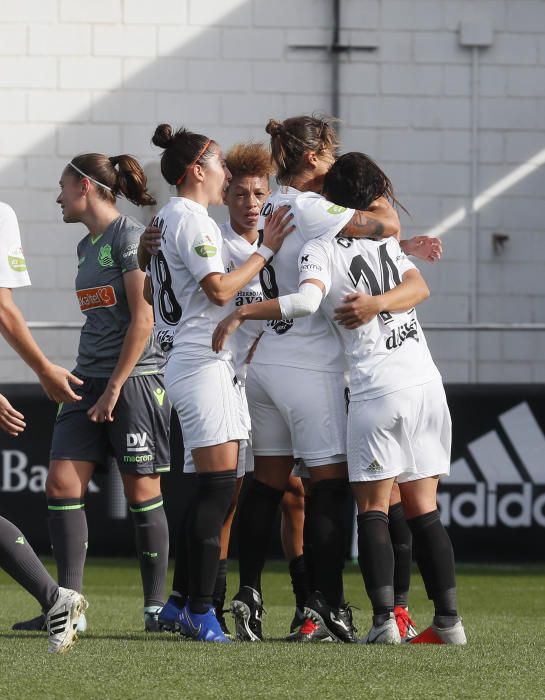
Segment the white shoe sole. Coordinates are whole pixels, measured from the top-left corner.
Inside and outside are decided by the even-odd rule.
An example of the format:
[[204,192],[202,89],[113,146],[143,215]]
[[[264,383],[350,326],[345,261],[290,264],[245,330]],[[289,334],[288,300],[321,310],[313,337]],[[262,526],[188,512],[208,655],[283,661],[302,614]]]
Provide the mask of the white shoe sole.
[[248,622],[249,622],[251,616],[250,607],[243,602],[238,600],[232,600],[230,604],[230,611],[234,619],[235,625],[235,636],[239,641],[260,642],[263,641],[250,630]]

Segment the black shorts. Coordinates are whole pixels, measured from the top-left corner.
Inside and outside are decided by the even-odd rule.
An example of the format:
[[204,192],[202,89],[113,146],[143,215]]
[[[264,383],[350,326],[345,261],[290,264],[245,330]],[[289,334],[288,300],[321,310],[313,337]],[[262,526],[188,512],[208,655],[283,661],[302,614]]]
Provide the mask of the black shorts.
[[76,460],[92,462],[107,467],[109,457],[116,458],[121,473],[145,475],[170,471],[170,418],[171,406],[164,389],[163,376],[158,374],[129,377],[124,384],[113,413],[114,422],[95,423],[88,418],[87,412],[96,402],[107,386],[108,379],[81,377],[85,383],[75,390],[83,397],[79,402],[61,404],[54,427],[50,455],[50,460]]

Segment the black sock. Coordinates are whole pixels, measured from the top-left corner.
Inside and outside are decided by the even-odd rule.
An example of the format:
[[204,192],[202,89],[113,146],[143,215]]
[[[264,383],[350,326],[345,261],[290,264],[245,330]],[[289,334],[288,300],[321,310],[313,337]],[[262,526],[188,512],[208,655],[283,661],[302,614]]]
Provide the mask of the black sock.
[[189,592],[189,577],[188,532],[192,517],[195,500],[190,502],[180,520],[176,539],[175,550],[175,559],[173,579],[173,593],[179,595],[181,606],[185,605]]
[[189,577],[189,602],[191,610],[196,613],[205,613],[213,604],[213,594],[220,554],[220,544],[221,530],[229,507],[232,501],[236,482],[236,470],[227,470],[197,474],[197,494],[188,531]]
[[412,534],[405,518],[403,508],[401,503],[397,503],[391,506],[388,513],[389,523],[389,530],[393,548],[394,556],[394,602],[395,606],[399,606],[408,607],[408,596],[410,585],[412,558]]
[[412,532],[414,540],[413,544],[415,555],[429,600],[433,600],[435,608],[435,616],[441,618],[442,626],[448,626],[458,620],[454,555],[450,539],[440,519],[440,515],[438,509],[429,513],[413,518],[407,521]]
[[305,494],[304,500],[305,504],[305,513],[303,533],[303,553],[307,578],[309,591],[312,592],[316,591],[313,553],[310,534],[312,530],[311,524],[312,520],[312,498],[311,494]]
[[264,566],[275,519],[279,505],[284,493],[258,481],[254,477],[238,510],[238,523],[237,528],[239,555],[240,587],[248,586],[261,593],[261,573]]
[[133,520],[135,531],[135,536],[144,594],[144,606],[163,606],[168,563],[169,539],[168,525],[164,509],[162,495],[144,502],[136,503],[130,503],[129,507]]
[[83,584],[83,573],[87,550],[88,536],[87,521],[83,501],[77,498],[69,499],[60,499],[48,498],[48,524],[53,553],[57,564],[58,580],[60,586],[81,592]]
[[368,511],[358,515],[358,560],[365,583],[365,587],[373,608],[374,624],[379,625],[385,621],[394,607],[393,577],[394,573],[394,555],[388,527],[388,516],[380,511]]
[[219,561],[213,596],[213,603],[217,613],[222,613],[225,605],[226,592],[227,588],[227,559],[220,559]]
[[310,538],[314,563],[314,579],[316,590],[320,591],[329,605],[336,608],[341,606],[343,599],[343,581],[342,577],[345,559],[346,535],[345,510],[346,498],[348,490],[348,481],[344,479],[326,479],[318,482],[312,486],[312,514],[310,526]]
[[58,585],[49,574],[19,529],[5,518],[0,517],[0,565],[3,569],[32,595],[36,598],[45,611],[49,610],[56,601],[58,594]]
[[305,565],[305,559],[303,555],[301,555],[289,561],[289,569],[293,592],[295,596],[296,604],[298,608],[303,609],[306,601],[310,593]]

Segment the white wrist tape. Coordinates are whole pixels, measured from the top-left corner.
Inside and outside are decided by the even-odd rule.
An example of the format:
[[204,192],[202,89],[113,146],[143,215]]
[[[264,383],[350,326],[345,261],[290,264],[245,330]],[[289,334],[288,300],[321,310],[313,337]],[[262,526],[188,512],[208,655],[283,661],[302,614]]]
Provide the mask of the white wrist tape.
[[269,248],[266,246],[262,245],[257,248],[255,252],[261,256],[268,262],[274,255],[274,251],[273,251]]
[[313,283],[304,283],[299,287],[299,292],[292,294],[279,297],[278,300],[283,320],[306,316],[316,312],[321,304],[322,298],[322,292],[318,286]]

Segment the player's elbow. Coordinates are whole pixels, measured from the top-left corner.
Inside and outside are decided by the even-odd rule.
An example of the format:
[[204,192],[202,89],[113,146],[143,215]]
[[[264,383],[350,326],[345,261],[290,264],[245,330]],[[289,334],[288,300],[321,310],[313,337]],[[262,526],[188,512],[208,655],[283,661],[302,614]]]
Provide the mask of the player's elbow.
[[232,297],[228,294],[220,290],[212,290],[206,292],[208,299],[214,304],[221,307],[225,306],[228,304]]
[[424,280],[422,279],[420,284],[419,287],[419,299],[418,303],[420,303],[426,300],[430,297],[430,291],[428,286]]

